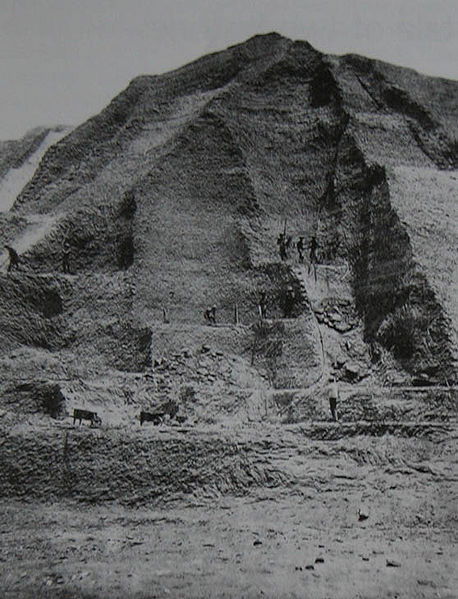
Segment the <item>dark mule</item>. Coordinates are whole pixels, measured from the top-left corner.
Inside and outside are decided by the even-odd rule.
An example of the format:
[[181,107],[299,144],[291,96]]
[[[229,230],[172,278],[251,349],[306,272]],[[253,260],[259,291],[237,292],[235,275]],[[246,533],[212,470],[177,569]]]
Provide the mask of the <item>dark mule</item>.
[[153,422],[154,425],[158,425],[162,423],[165,413],[161,413],[157,412],[155,413],[151,413],[143,411],[141,411],[140,414],[140,423],[142,426],[144,422]]
[[148,421],[153,422],[154,425],[160,425],[168,414],[170,418],[174,418],[177,414],[179,409],[178,405],[174,400],[170,400],[157,407],[159,408],[154,412],[140,411],[140,424],[143,425],[143,423]]
[[74,409],[73,414],[73,424],[75,424],[76,420],[79,420],[79,425],[84,420],[91,422],[91,426],[100,425],[102,424],[102,420],[97,413],[89,410],[78,409]]

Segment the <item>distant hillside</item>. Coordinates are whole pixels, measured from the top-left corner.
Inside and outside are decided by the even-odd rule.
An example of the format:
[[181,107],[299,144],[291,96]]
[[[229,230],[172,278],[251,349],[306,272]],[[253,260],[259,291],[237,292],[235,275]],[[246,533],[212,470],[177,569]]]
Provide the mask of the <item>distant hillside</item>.
[[32,178],[41,159],[49,147],[71,131],[71,127],[61,126],[53,127],[37,127],[30,131],[20,140],[0,141],[0,211],[8,210],[12,205],[26,183]]
[[[25,274],[2,275],[3,367],[11,380],[22,375],[8,357],[12,351],[51,353],[34,355],[47,377],[77,376],[92,379],[114,368],[122,386],[139,393],[137,383],[125,381],[124,372],[149,370],[153,360],[187,351],[196,356],[204,345],[234,361],[230,370],[235,389],[304,388],[324,381],[331,370],[347,381],[372,377],[382,383],[398,378],[434,384],[456,379],[458,308],[457,290],[458,82],[423,76],[416,72],[355,55],[326,56],[307,44],[269,33],[200,59],[167,74],[135,78],[104,110],[49,147],[30,180],[22,188],[12,208],[0,220],[3,239],[21,250]],[[0,177],[31,154],[44,139],[44,132],[17,146],[0,146]],[[298,264],[295,248],[287,262],[280,261],[276,239],[283,229],[295,239],[305,236],[306,265]],[[205,395],[221,397],[226,378],[211,372],[194,383]],[[71,241],[73,276],[61,274],[62,240]],[[268,326],[257,325],[260,291],[268,293]],[[164,373],[164,389],[176,394],[187,379]],[[317,241],[317,279],[308,267],[308,245],[313,236]],[[202,315],[205,308],[215,303],[220,327],[205,326]],[[282,319],[288,286],[292,286],[296,302],[290,318]],[[55,309],[43,310],[44,300],[31,301],[31,297],[47,297]],[[232,326],[236,309],[241,326]]]

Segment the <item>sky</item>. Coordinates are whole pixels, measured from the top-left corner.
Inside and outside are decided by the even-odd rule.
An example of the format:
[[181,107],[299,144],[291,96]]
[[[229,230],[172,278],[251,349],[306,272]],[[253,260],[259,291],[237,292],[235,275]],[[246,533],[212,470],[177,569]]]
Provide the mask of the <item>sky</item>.
[[77,125],[98,112],[137,75],[162,73],[182,65],[200,56],[243,41],[256,34],[274,31],[293,39],[308,40],[317,50],[335,54],[356,53],[413,68],[425,74],[458,79],[458,0],[0,0],[0,140],[19,138],[34,126],[57,124]]

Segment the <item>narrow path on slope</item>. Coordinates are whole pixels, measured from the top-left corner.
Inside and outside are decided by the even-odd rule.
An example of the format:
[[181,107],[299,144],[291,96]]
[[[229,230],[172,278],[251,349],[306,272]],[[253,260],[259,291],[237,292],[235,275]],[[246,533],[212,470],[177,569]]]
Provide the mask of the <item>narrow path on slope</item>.
[[[300,398],[288,406],[279,411],[279,415],[281,415],[298,403],[307,399],[327,381],[331,369],[328,358],[328,353],[326,350],[323,332],[326,327],[326,324],[320,324],[314,311],[323,300],[330,295],[330,279],[326,269],[336,272],[341,269],[340,265],[334,267],[320,266],[310,269],[308,265],[300,264],[292,266],[292,271],[297,278],[301,288],[310,302],[312,316],[314,320],[320,343],[321,353],[321,371],[320,375],[316,381],[307,387],[308,395]],[[335,290],[337,296],[348,295],[349,291],[346,281],[346,274],[349,268],[344,264],[344,272],[338,274],[341,280]],[[280,391],[274,390],[273,393]]]
[[[311,312],[314,319],[320,340],[322,364],[321,375],[317,383],[328,376],[330,371],[330,366],[328,361],[323,332],[326,328],[326,324],[320,324],[316,316],[315,311],[319,304],[330,295],[329,279],[326,275],[326,271],[322,269],[327,267],[315,266],[315,269],[309,269],[308,265],[296,265],[291,268],[299,281],[301,288],[310,301]],[[336,295],[341,296],[338,290]]]

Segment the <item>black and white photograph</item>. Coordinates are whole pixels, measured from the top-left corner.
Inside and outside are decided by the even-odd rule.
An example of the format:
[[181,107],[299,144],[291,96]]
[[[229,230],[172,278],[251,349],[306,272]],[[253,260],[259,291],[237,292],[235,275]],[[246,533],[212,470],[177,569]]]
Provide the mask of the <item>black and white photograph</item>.
[[458,599],[458,2],[449,0],[0,0],[0,599]]

